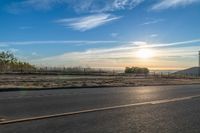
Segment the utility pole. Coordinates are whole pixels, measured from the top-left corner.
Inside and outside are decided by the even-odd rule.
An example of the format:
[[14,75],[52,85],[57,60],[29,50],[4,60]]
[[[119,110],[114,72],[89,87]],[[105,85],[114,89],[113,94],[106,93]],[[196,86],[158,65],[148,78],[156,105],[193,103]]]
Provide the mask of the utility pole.
[[200,76],[200,50],[199,52],[199,57],[198,70],[198,76]]

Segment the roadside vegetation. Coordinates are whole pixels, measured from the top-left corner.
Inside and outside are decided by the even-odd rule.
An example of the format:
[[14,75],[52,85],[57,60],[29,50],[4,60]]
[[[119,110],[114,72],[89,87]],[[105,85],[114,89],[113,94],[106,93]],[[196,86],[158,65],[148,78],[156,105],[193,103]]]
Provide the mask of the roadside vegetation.
[[28,71],[32,70],[30,71],[37,69],[34,66],[26,62],[19,61],[14,55],[14,54],[8,51],[4,52],[5,51],[1,52],[0,53],[0,72],[21,72]]
[[134,77],[143,76],[148,77],[161,78],[198,78],[198,76],[185,74],[169,73],[165,73],[159,72],[161,73],[151,72],[148,68],[134,67],[136,66],[130,67],[125,67],[124,71],[111,70],[107,70],[98,68],[82,67],[83,66],[75,67],[51,67],[45,66],[41,67],[35,66],[27,62],[21,61],[16,58],[14,54],[8,51],[3,51],[1,52],[0,53],[0,73],[3,74],[24,74],[53,75],[77,75],[100,76],[126,76],[128,75]]
[[126,67],[125,69],[125,73],[130,74],[146,74],[144,75],[149,74],[149,72],[150,72],[148,68],[132,67]]
[[31,88],[35,89],[40,88],[66,88],[89,87],[127,87],[136,86],[159,85],[166,85],[189,84],[200,84],[200,78],[191,76],[170,74],[170,73],[166,74],[162,73],[159,74],[150,72],[149,68],[131,67],[126,67],[124,71],[114,71],[104,70],[96,68],[85,67],[37,67],[26,62],[20,61],[15,57],[13,53],[9,52],[0,52],[0,89],[11,88],[27,88],[27,89]]
[[106,75],[110,74],[110,72],[105,70],[93,68],[87,67],[37,67],[27,62],[24,62],[17,59],[14,54],[8,51],[3,51],[1,52],[0,53],[0,73],[14,73],[31,74],[60,74],[77,75]]

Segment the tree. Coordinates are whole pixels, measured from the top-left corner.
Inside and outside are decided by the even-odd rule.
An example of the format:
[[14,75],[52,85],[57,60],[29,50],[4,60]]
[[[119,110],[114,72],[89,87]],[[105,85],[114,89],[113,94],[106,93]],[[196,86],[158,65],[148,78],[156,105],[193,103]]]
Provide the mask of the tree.
[[149,69],[147,68],[133,67],[126,67],[125,69],[125,73],[139,74],[148,74],[149,73]]
[[15,55],[8,51],[4,52],[5,51],[1,52],[0,53],[0,63],[6,63],[4,64],[8,63],[15,62],[18,60],[13,56]]
[[36,68],[34,66],[26,62],[22,62],[18,60],[17,59],[14,55],[14,54],[8,51],[4,52],[5,51],[1,52],[0,53],[0,70],[5,72],[6,71],[20,71],[35,70]]

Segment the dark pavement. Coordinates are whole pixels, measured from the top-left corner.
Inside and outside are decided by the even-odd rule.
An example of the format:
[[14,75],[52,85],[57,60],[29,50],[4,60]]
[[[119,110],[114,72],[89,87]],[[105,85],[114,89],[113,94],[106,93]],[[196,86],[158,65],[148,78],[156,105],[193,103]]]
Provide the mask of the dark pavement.
[[[179,132],[182,133],[200,133],[200,97],[196,97],[196,98],[152,105],[145,105],[135,106],[89,113],[45,119],[26,122],[3,125],[0,125],[0,133],[69,133],[92,133],[96,132],[103,133],[116,133],[120,132],[139,133],[147,132],[152,133],[160,133],[164,132],[175,133]],[[33,91],[9,92],[0,92],[0,117],[1,117],[7,120],[11,120],[23,118],[27,118],[45,115],[49,115],[74,111],[76,111],[121,105],[154,101],[200,95],[200,85],[189,85],[185,86],[174,86],[140,87],[118,88],[101,88],[57,90]]]

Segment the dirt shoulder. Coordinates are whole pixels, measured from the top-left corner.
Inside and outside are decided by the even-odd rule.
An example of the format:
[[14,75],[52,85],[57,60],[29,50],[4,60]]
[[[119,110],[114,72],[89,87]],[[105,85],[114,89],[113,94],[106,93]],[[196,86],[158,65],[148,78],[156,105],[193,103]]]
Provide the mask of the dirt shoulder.
[[200,79],[190,78],[172,78],[150,77],[145,77],[123,76],[85,76],[59,75],[0,75],[0,90],[11,89],[9,90],[24,89],[30,90],[35,89],[46,89],[67,88],[80,88],[101,87],[126,87],[141,86],[145,86],[176,85],[185,85],[196,84],[200,84]]

